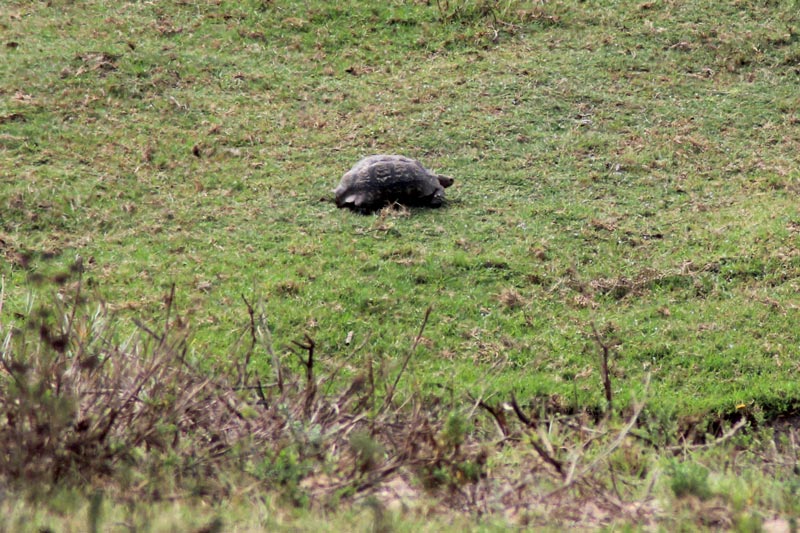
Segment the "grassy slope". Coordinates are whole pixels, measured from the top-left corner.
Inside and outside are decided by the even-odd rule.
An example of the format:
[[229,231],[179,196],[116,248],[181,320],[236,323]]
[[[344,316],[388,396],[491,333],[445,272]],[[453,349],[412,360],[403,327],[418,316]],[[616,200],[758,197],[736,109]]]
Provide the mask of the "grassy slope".
[[[800,56],[796,12],[790,2],[597,2],[497,3],[495,20],[471,4],[452,14],[421,3],[314,2],[80,3],[6,2],[0,68],[0,233],[8,313],[23,310],[32,272],[46,276],[65,270],[78,254],[88,265],[87,282],[113,304],[138,316],[160,313],[171,282],[178,286],[179,304],[197,330],[192,346],[196,356],[223,358],[247,316],[239,295],[264,295],[274,337],[280,346],[308,331],[331,362],[350,356],[354,370],[366,354],[391,361],[406,350],[427,305],[436,306],[412,373],[420,382],[451,384],[530,399],[543,394],[562,406],[601,404],[592,322],[609,341],[618,341],[612,379],[623,398],[637,389],[645,371],[653,371],[653,408],[670,414],[730,413],[741,403],[754,410],[784,410],[800,399],[796,378],[798,258],[797,85]],[[361,155],[393,151],[414,156],[458,180],[443,211],[414,210],[410,216],[365,217],[337,210],[328,199],[341,174]]]

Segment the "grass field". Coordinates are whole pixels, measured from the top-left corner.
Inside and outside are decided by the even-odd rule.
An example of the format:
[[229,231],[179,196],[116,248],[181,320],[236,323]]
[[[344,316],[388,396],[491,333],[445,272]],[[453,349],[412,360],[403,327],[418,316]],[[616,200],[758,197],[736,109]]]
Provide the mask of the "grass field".
[[[171,286],[175,285],[174,315],[188,329],[187,356],[207,372],[230,361],[249,324],[247,302],[260,301],[278,357],[298,367],[288,347],[308,333],[323,369],[339,369],[329,391],[374,364],[384,376],[396,375],[413,342],[416,346],[400,385],[404,393],[466,394],[503,403],[514,394],[524,408],[548,416],[584,413],[597,420],[608,407],[599,357],[606,346],[614,412],[623,426],[637,401],[647,398],[640,420],[653,441],[678,445],[686,434],[720,436],[744,415],[754,433],[795,414],[800,403],[799,359],[800,217],[797,157],[800,140],[800,5],[795,1],[558,1],[484,0],[363,2],[357,1],[31,2],[7,1],[0,6],[0,272],[4,283],[3,336],[52,301],[54,279],[67,296],[75,291],[75,276],[62,276],[81,258],[83,294],[107,304],[122,337],[137,329],[132,320],[154,325],[165,318]],[[402,153],[456,179],[444,208],[389,211],[367,217],[336,209],[330,192],[353,162],[372,153]],[[790,475],[776,475],[767,495],[747,495],[765,519],[799,512]],[[779,460],[752,450],[751,475],[769,478],[759,460],[786,474],[794,466],[786,439]],[[734,465],[712,480],[717,494],[742,492],[729,486],[744,474]],[[709,523],[748,530],[747,503],[727,503],[736,519]],[[262,377],[274,369],[267,351],[256,351],[249,365]],[[714,471],[733,451],[727,448],[698,461]],[[433,307],[421,337],[415,339],[429,305]],[[688,524],[700,512],[686,504]]]

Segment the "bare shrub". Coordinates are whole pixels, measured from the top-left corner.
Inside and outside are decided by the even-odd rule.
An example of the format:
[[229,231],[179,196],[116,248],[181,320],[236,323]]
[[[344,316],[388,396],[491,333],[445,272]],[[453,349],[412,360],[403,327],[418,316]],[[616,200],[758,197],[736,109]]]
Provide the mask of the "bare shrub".
[[[6,330],[0,360],[0,406],[5,416],[0,422],[0,475],[7,479],[51,485],[113,477],[127,468],[138,465],[145,470],[154,466],[146,461],[161,460],[177,453],[183,458],[169,474],[179,478],[189,471],[201,469],[213,459],[250,434],[252,423],[241,413],[242,403],[223,377],[211,377],[196,370],[186,360],[186,332],[167,326],[157,333],[142,325],[136,333],[119,340],[115,322],[102,302],[89,314],[86,304],[67,309],[55,301],[52,320],[46,311],[30,318],[26,330]],[[29,338],[32,331],[38,334],[33,340]]]
[[[77,282],[74,294],[66,295],[67,306],[56,299],[51,307],[32,313],[25,328],[4,330],[0,368],[0,475],[9,485],[50,487],[91,483],[118,487],[130,495],[159,498],[226,492],[226,482],[234,475],[262,481],[267,488],[283,491],[298,505],[337,491],[352,494],[362,493],[404,468],[447,484],[474,452],[459,439],[439,437],[452,412],[435,402],[402,396],[397,387],[424,330],[427,315],[401,369],[385,383],[375,383],[371,365],[337,393],[321,394],[321,383],[335,379],[338,370],[320,366],[311,337],[295,343],[296,351],[280,357],[274,352],[264,317],[245,300],[250,318],[247,341],[235,348],[230,367],[201,371],[187,359],[187,330],[173,309],[174,291],[166,298],[166,315],[159,329],[135,320],[135,332],[122,337],[119,322],[101,301],[93,308],[82,300]],[[274,381],[268,384],[250,371],[248,365],[255,355],[271,357]],[[325,479],[314,477],[321,463],[327,463]],[[298,358],[300,371],[290,364],[286,357]]]
[[[645,401],[613,409],[609,369],[612,346],[593,328],[607,408],[601,420],[580,409],[569,414],[550,404],[521,406],[513,395],[508,402],[448,389],[445,398],[407,390],[399,385],[420,343],[432,309],[427,309],[415,338],[394,373],[383,373],[369,355],[360,373],[346,380],[338,377],[344,363],[324,356],[309,335],[282,352],[275,351],[263,309],[244,299],[249,320],[238,343],[232,347],[225,366],[201,370],[188,358],[188,329],[173,307],[174,290],[165,299],[165,315],[158,328],[134,319],[134,332],[122,334],[122,321],[102,302],[86,302],[77,281],[48,307],[32,311],[24,328],[3,328],[0,361],[0,482],[8,487],[38,491],[67,486],[111,489],[122,498],[174,499],[195,496],[226,497],[237,485],[261,492],[277,492],[296,505],[335,505],[345,500],[383,509],[433,496],[443,509],[467,511],[477,516],[499,512],[518,525],[572,524],[587,528],[622,520],[653,524],[659,519],[651,492],[657,475],[643,451],[651,442],[640,425]],[[251,368],[258,357],[271,362],[267,379]],[[727,440],[745,424],[743,420],[718,439]]]

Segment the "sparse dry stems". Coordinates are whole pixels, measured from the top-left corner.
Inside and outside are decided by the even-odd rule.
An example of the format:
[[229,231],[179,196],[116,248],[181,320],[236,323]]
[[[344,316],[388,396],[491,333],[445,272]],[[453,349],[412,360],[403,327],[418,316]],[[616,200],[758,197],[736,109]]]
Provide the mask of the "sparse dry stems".
[[[512,515],[528,508],[557,509],[566,521],[582,516],[582,501],[591,497],[599,516],[629,515],[636,519],[654,520],[654,511],[645,501],[632,508],[624,504],[632,489],[617,483],[609,458],[629,438],[645,404],[641,401],[621,429],[608,415],[590,430],[583,421],[544,411],[532,419],[512,395],[509,407],[521,423],[514,424],[500,404],[490,404],[484,397],[450,391],[450,403],[412,393],[398,402],[398,385],[421,339],[432,310],[427,309],[418,332],[397,374],[378,383],[371,356],[366,358],[368,368],[354,377],[349,386],[329,394],[319,384],[336,376],[342,366],[329,368],[310,335],[294,344],[306,353],[298,355],[302,372],[292,372],[275,352],[262,317],[244,298],[248,316],[249,339],[228,371],[202,372],[187,361],[187,328],[176,328],[173,291],[165,300],[167,307],[163,329],[137,322],[137,330],[123,342],[117,340],[118,322],[102,303],[90,314],[86,303],[59,308],[61,330],[45,323],[36,325],[37,339],[26,338],[27,331],[6,332],[0,355],[0,408],[5,415],[0,424],[0,477],[7,483],[49,487],[90,482],[121,488],[131,497],[178,498],[196,491],[225,495],[232,475],[249,477],[251,487],[300,493],[320,504],[346,493],[355,500],[365,497],[389,497],[383,487],[416,479],[449,507],[487,514],[501,508]],[[493,447],[513,446],[526,468],[506,468],[491,478],[486,476],[489,453],[485,438],[494,425],[500,437]],[[270,385],[249,374],[248,365],[261,349],[271,361],[277,382]],[[124,471],[140,470],[146,482],[131,487]],[[607,368],[602,371],[606,392],[610,386]],[[727,439],[743,425],[738,423],[723,439]],[[612,487],[608,487],[605,465],[611,473]],[[326,475],[314,474],[324,462]],[[265,470],[252,469],[255,464],[267,465]],[[605,347],[595,329],[595,341]]]
[[[330,460],[334,473],[327,483],[316,483],[311,495],[320,498],[341,487],[352,486],[356,495],[370,490],[401,469],[409,473],[455,472],[459,463],[469,459],[474,447],[449,445],[437,439],[449,412],[413,398],[414,409],[396,407],[392,401],[400,378],[422,335],[430,308],[404,364],[392,383],[375,383],[371,367],[366,375],[358,375],[344,394],[322,394],[318,385],[332,373],[319,362],[311,336],[295,344],[307,353],[299,359],[304,371],[298,375],[285,368],[263,332],[252,331],[240,354],[243,362],[226,371],[201,372],[188,361],[186,329],[174,329],[174,291],[165,300],[167,308],[163,328],[151,327],[136,319],[137,330],[124,342],[117,341],[117,321],[102,304],[91,314],[83,304],[60,309],[64,331],[42,323],[39,339],[29,340],[23,333],[7,334],[0,355],[0,407],[6,415],[0,422],[0,476],[9,483],[32,482],[46,486],[68,485],[92,480],[125,488],[124,470],[136,467],[153,478],[138,490],[160,498],[163,494],[156,486],[169,477],[177,494],[201,483],[206,490],[225,491],[223,479],[231,470],[273,486],[277,483],[266,474],[239,468],[241,464],[274,463],[286,450],[297,453],[300,461]],[[251,379],[247,366],[257,351],[256,340],[264,340],[264,351],[271,356],[277,381],[274,387]],[[374,450],[364,462],[363,451],[348,445],[355,431],[366,437],[357,442],[374,442]],[[263,328],[259,316],[245,298],[251,331]],[[386,394],[379,414],[374,413],[375,395]]]

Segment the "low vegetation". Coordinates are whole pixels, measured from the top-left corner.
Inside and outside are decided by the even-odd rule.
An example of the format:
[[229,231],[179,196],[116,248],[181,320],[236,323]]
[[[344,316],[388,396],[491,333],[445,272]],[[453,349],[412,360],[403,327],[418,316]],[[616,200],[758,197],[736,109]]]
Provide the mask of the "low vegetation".
[[[10,2],[0,8],[0,236],[1,316],[0,529],[41,528],[167,530],[176,526],[211,531],[236,524],[245,529],[352,525],[380,530],[455,527],[661,527],[665,529],[795,527],[797,480],[798,335],[797,82],[800,71],[799,12],[795,1],[681,2],[463,1],[227,2]],[[353,162],[371,153],[403,153],[457,179],[442,210],[390,209],[368,217],[335,209],[330,191]]]
[[[68,515],[70,527],[102,531],[115,524],[139,531],[194,527],[198,531],[222,531],[227,523],[249,529],[274,529],[286,524],[298,527],[311,518],[286,518],[286,507],[333,514],[332,528],[364,523],[378,530],[419,527],[416,521],[434,519],[427,527],[442,527],[437,518],[460,512],[489,528],[511,523],[535,528],[618,525],[757,529],[768,517],[781,528],[791,523],[761,513],[793,516],[798,512],[796,496],[797,433],[791,422],[778,430],[742,432],[748,419],[719,425],[720,435],[683,435],[662,425],[675,422],[644,414],[650,378],[644,383],[644,397],[632,405],[614,410],[607,347],[598,336],[598,369],[603,375],[608,410],[602,417],[583,410],[564,415],[557,406],[521,407],[513,393],[507,402],[490,393],[476,397],[458,388],[428,392],[399,387],[424,334],[432,309],[427,310],[415,339],[394,369],[370,360],[346,387],[332,387],[345,363],[320,362],[315,342],[309,337],[295,343],[296,351],[277,354],[262,309],[243,299],[251,324],[224,364],[202,372],[189,355],[183,317],[173,308],[174,290],[166,297],[166,314],[159,325],[136,322],[137,332],[123,338],[105,303],[83,299],[79,265],[74,266],[79,282],[51,305],[35,308],[22,329],[5,331],[0,399],[5,418],[0,429],[0,471],[6,490],[23,497],[4,502],[3,530],[57,530],[58,515]],[[249,367],[254,354],[261,352],[271,357],[271,374],[261,377]],[[732,453],[713,482],[704,463]],[[28,507],[28,501],[49,501],[44,511]],[[234,508],[199,505],[211,501],[235,503]],[[754,454],[741,462],[738,454]],[[669,512],[659,502],[670,502]]]

